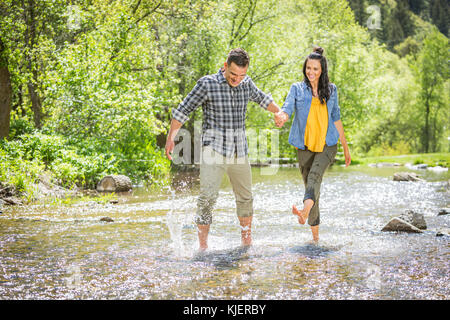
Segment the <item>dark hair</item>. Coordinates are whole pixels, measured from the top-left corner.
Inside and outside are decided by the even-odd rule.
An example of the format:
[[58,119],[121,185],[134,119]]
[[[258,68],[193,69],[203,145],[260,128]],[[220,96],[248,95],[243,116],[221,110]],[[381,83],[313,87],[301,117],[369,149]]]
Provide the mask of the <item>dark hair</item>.
[[228,55],[227,61],[226,61],[229,66],[232,62],[241,67],[245,67],[249,65],[249,63],[250,59],[248,53],[244,50],[240,48],[236,48],[236,49],[231,50]]
[[320,60],[321,68],[322,69],[318,84],[318,93],[321,104],[327,102],[331,94],[329,77],[328,76],[327,61],[323,53],[323,48],[315,46],[311,54],[309,54],[304,63],[303,68],[304,82],[312,89],[311,85],[308,78],[306,74],[306,69],[307,61],[310,59],[316,60]]

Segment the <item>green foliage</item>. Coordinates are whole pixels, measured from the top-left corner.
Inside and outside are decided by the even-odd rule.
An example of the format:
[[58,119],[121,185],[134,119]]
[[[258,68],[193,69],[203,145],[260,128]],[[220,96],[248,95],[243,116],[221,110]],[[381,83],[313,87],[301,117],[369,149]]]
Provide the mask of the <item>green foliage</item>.
[[[0,181],[8,181],[24,192],[33,193],[29,186],[44,169],[51,172],[55,181],[67,187],[78,186],[93,187],[102,174],[120,173],[129,175],[136,183],[143,180],[155,185],[166,183],[171,163],[164,157],[163,144],[171,116],[171,109],[177,106],[201,76],[217,72],[231,48],[242,47],[248,51],[251,58],[249,74],[260,89],[271,94],[281,107],[292,84],[303,80],[302,68],[305,58],[315,44],[324,48],[329,64],[329,79],[338,86],[342,121],[353,152],[372,155],[395,154],[410,152],[447,150],[450,131],[448,124],[450,99],[448,40],[430,22],[435,22],[444,34],[447,8],[442,0],[409,1],[379,0],[281,0],[171,1],[167,0],[75,1],[30,1],[24,4],[16,1],[4,0],[0,2],[0,37],[4,44],[13,87],[10,139],[1,143],[2,168]],[[288,144],[290,121],[280,130],[273,125],[273,115],[250,102],[246,122],[247,127],[262,135],[268,132],[279,132],[279,157],[295,159],[295,149]],[[381,11],[381,29],[367,30],[368,5],[377,5]],[[194,121],[203,118],[200,107],[184,126],[192,132]],[[272,134],[267,134],[267,149],[271,151]],[[42,109],[37,111],[36,100]],[[42,116],[38,125],[37,114]]]
[[418,107],[423,121],[421,126],[423,131],[422,140],[422,151],[427,152],[436,152],[439,148],[440,138],[448,124],[448,120],[450,116],[449,106],[450,98],[448,87],[450,76],[450,47],[449,40],[436,29],[424,39],[423,46],[418,55],[418,59],[411,64],[416,76],[415,78],[420,88],[420,92],[418,102]]
[[34,183],[40,174],[45,170],[49,171],[57,183],[65,187],[70,188],[75,186],[84,187],[95,187],[99,179],[106,173],[115,173],[119,170],[116,167],[115,158],[108,158],[103,154],[82,155],[77,148],[67,143],[65,137],[54,135],[48,135],[38,132],[31,134],[25,134],[12,141],[2,141],[1,148],[4,159],[7,164],[3,171],[5,180],[16,186],[19,190],[23,189],[22,186],[27,180],[27,184]]

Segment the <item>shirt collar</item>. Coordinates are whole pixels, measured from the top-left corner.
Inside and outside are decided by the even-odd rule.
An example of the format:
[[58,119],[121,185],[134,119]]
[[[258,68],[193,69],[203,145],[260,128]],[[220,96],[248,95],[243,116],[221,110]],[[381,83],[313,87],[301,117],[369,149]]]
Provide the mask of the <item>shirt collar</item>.
[[217,74],[217,79],[219,83],[227,82],[226,81],[226,80],[223,74],[222,68],[220,68]]

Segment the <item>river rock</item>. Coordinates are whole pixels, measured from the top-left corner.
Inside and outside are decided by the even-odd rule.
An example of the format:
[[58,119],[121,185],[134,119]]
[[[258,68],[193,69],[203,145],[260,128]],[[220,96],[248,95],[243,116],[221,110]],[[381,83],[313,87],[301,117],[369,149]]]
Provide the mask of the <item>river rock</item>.
[[108,217],[104,217],[99,220],[102,222],[114,222],[114,220],[112,218]]
[[423,230],[427,229],[427,226],[424,217],[423,213],[419,213],[412,210],[406,210],[405,212],[401,214],[398,218],[411,224],[417,228]]
[[413,233],[422,233],[422,231],[411,224],[397,217],[393,217],[388,223],[381,231],[399,231]]
[[423,179],[419,178],[419,177],[416,173],[410,172],[398,172],[400,173],[395,173],[393,179],[395,181],[424,181]]
[[2,199],[3,200],[5,204],[10,205],[21,205],[22,203],[20,199],[16,197],[12,196],[11,197],[7,197]]
[[109,175],[101,179],[97,186],[97,191],[102,192],[124,192],[128,191],[132,189],[132,185],[131,180],[130,178],[124,175]]
[[438,216],[445,215],[449,214],[450,213],[450,209],[448,208],[444,208],[440,210],[438,214]]
[[401,166],[401,164],[399,163],[391,163],[385,162],[382,162],[378,163],[372,163],[368,165],[371,167],[394,167]]
[[436,237],[447,236],[447,237],[450,236],[450,229],[448,228],[444,228],[439,230],[436,232]]

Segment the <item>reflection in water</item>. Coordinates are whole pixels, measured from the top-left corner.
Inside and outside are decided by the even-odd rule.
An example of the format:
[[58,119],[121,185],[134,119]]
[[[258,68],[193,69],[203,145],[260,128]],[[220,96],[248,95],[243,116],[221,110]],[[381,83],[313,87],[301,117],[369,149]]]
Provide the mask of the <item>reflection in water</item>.
[[312,243],[307,243],[307,244],[299,246],[295,246],[291,248],[288,249],[288,253],[289,252],[302,255],[312,259],[317,258],[324,257],[337,251],[341,248],[337,247],[326,247],[322,246]]
[[238,262],[244,259],[249,258],[248,252],[251,247],[245,246],[241,246],[236,248],[225,250],[214,251],[198,252],[193,256],[193,261],[199,261],[209,263],[213,265],[218,269],[229,269],[234,268],[238,266]]
[[[334,167],[325,174],[321,199],[321,239],[318,245],[310,243],[311,235],[308,227],[299,225],[290,211],[291,205],[302,200],[303,184],[296,168],[283,168],[274,176],[261,175],[259,169],[253,169],[254,195],[253,246],[249,248],[240,247],[240,228],[236,217],[234,196],[226,177],[223,182],[210,231],[208,252],[197,254],[197,231],[193,222],[198,192],[198,182],[194,174],[186,174],[194,184],[178,183],[175,187],[166,189],[159,194],[150,194],[143,189],[135,189],[133,194],[121,196],[120,204],[102,204],[94,202],[60,207],[41,205],[4,208],[0,220],[0,299],[328,299],[449,299],[450,254],[449,237],[436,237],[434,230],[450,226],[450,216],[436,216],[439,209],[449,206],[450,202],[446,181],[450,176],[430,173],[425,177],[428,182],[400,183],[392,182],[393,168],[346,168]],[[388,220],[407,209],[414,209],[424,213],[429,231],[421,234],[385,233],[379,231]],[[109,224],[99,220],[106,215],[115,221]]]

